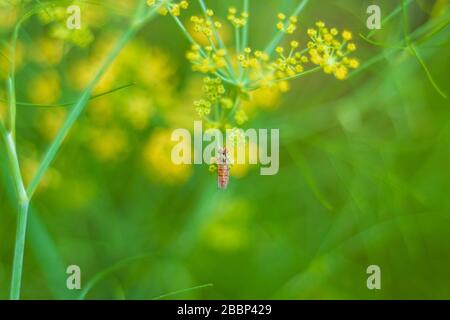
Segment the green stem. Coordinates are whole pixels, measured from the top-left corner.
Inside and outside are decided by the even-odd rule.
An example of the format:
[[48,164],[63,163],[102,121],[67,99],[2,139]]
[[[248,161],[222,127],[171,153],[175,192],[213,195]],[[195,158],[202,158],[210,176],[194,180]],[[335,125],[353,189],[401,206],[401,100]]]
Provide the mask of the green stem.
[[11,133],[6,131],[2,124],[0,127],[0,133],[5,142],[9,168],[12,174],[14,184],[19,202],[19,211],[17,227],[12,274],[10,298],[16,300],[20,298],[21,279],[23,263],[23,257],[25,242],[26,229],[28,214],[29,198],[26,193],[22,178],[16,149],[14,139]]
[[14,29],[11,40],[10,53],[11,56],[9,60],[10,64],[9,71],[10,74],[7,83],[8,87],[9,109],[9,118],[8,129],[11,133],[14,141],[15,141],[16,131],[16,103],[15,80],[15,73],[16,63],[15,59],[16,55],[16,47],[20,29],[23,23],[31,17],[38,13],[41,9],[45,8],[51,4],[49,3],[45,3],[37,6],[33,9],[23,15],[23,16],[17,23]]
[[[192,37],[184,26],[180,19],[178,17],[171,15],[172,17],[175,21],[178,27],[179,27],[183,34],[186,38],[192,45],[196,45],[200,47],[200,53],[203,57],[207,57],[207,55],[201,47]],[[228,71],[228,73],[230,73],[228,69],[223,71],[219,70],[215,72],[215,76],[216,75],[226,82],[234,85],[236,84],[235,80],[229,78],[220,72]]]
[[[322,69],[318,66],[313,68],[297,74],[292,76],[281,78],[274,81],[276,82],[285,81],[300,78],[307,75],[318,71]],[[259,80],[255,83],[247,87],[246,90],[251,91],[257,90],[258,89],[262,87],[258,84]]]
[[16,103],[15,88],[14,81],[10,76],[7,81],[7,87],[9,106],[9,116],[8,129],[11,133],[14,140],[15,140],[16,132],[16,125],[15,127],[16,119]]
[[138,7],[135,17],[131,24],[118,40],[115,45],[98,70],[93,79],[84,90],[76,104],[71,110],[64,123],[44,156],[42,161],[35,175],[32,179],[27,189],[27,193],[30,199],[31,199],[46,172],[55,158],[66,136],[85,108],[95,87],[109,67],[119,54],[122,49],[143,25],[150,19],[156,15],[159,6],[154,8],[143,16],[142,15],[145,6],[141,5],[145,2],[143,0]]
[[[382,20],[381,25],[382,26],[383,26],[398,14],[402,12],[402,10],[403,6],[407,6],[409,5],[414,1],[412,0],[406,0],[406,1],[404,4],[402,3],[395,9],[391,12]],[[367,34],[366,38],[370,39],[370,38],[379,30],[375,29],[373,30]]]
[[[244,11],[247,15],[247,20],[244,26],[243,25],[242,45],[243,50],[247,49],[248,44],[249,30],[249,18],[250,20],[249,11],[249,0],[244,0]],[[242,71],[242,67],[240,63],[239,62],[240,72],[240,81],[245,83],[245,82],[249,81],[246,78],[248,69]]]
[[[237,58],[242,52],[242,51],[240,47],[241,42],[240,39],[240,28],[235,26],[235,38],[236,54]],[[241,63],[238,63],[239,77],[243,76],[242,75],[242,67]]]
[[5,142],[9,168],[12,174],[12,178],[13,178],[17,196],[20,202],[28,201],[28,197],[24,187],[23,180],[21,174],[20,167],[15,144],[12,134],[9,132],[7,132],[3,125],[0,125],[0,132]]
[[283,78],[276,80],[279,81],[283,81],[296,79],[304,76],[318,71],[321,70],[321,67],[317,67],[310,69],[306,71],[296,74],[296,75]]
[[[46,108],[57,108],[66,107],[74,105],[77,101],[68,102],[64,102],[56,104],[38,104],[34,103],[24,102],[17,101],[15,105],[25,107]],[[131,83],[103,92],[99,93],[90,97],[90,100],[93,100],[109,94],[111,94],[118,91],[135,85],[137,83]],[[8,100],[0,99],[0,102],[5,102]]]
[[423,69],[430,83],[435,89],[438,93],[440,95],[445,99],[447,99],[447,95],[443,92],[434,79],[425,62],[414,45],[411,41],[408,31],[408,24],[409,26],[408,17],[407,7],[405,1],[406,0],[401,0],[401,4],[403,20],[403,27],[404,39],[406,44],[411,51],[411,52],[416,58]]
[[214,23],[211,18],[207,15],[207,8],[204,2],[204,0],[199,0],[199,3],[202,10],[206,19],[211,23],[211,28],[215,39],[222,50],[225,50],[225,56],[227,63],[227,64],[226,68],[230,78],[235,82],[237,79],[236,75],[234,74],[232,66],[232,62],[228,53],[228,51],[214,24]]
[[28,216],[29,201],[27,200],[20,203],[18,219],[16,232],[15,245],[13,266],[11,283],[10,296],[10,300],[19,300],[20,298],[21,282],[23,266],[23,262],[25,245],[26,231]]
[[195,290],[201,289],[209,287],[211,287],[214,285],[211,283],[207,284],[206,284],[193,287],[185,289],[183,289],[175,291],[152,298],[152,300],[159,300],[165,298],[183,293],[188,292]]
[[[192,45],[196,45],[200,46],[192,37],[183,24],[179,18],[179,17],[172,15],[171,15],[172,17],[175,21],[178,27],[179,27],[183,34]],[[201,47],[200,52],[203,56],[206,56],[206,54]]]
[[242,47],[245,49],[248,45],[249,26],[249,18],[250,20],[249,13],[249,0],[244,0],[244,14],[245,12],[248,16],[247,20],[243,28],[243,43]]
[[[275,36],[269,44],[264,51],[264,52],[270,56],[272,55],[275,49],[281,41],[285,35],[285,33],[284,32],[280,30]],[[296,8],[292,16],[298,16],[303,11],[304,7],[308,4],[309,0],[302,0]]]
[[229,119],[235,114],[241,103],[241,97],[240,99],[238,92],[237,95],[235,99],[235,102],[232,108],[228,113],[226,116],[226,119]]
[[[23,263],[29,203],[32,197],[60,148],[66,136],[86,106],[95,87],[109,67],[127,43],[144,24],[148,20],[156,14],[158,7],[148,12],[144,12],[144,0],[138,7],[137,13],[130,26],[119,39],[115,46],[106,58],[92,80],[82,93],[77,103],[71,110],[62,127],[46,153],[39,167],[28,188],[25,190],[20,172],[19,164],[13,135],[0,124],[0,133],[5,139],[10,166],[14,179],[19,198],[19,211],[15,244],[14,257],[11,284],[10,298],[15,300],[20,298],[21,282],[23,267]],[[29,13],[21,20],[22,22],[29,17],[38,11],[34,11]],[[17,40],[18,27],[16,27],[16,36],[12,38]]]

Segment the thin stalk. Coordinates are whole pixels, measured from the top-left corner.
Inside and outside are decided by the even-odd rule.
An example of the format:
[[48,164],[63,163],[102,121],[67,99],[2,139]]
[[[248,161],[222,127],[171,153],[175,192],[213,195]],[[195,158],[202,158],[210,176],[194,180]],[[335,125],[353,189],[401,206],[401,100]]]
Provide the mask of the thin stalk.
[[[154,16],[159,8],[159,6],[152,9],[142,18],[141,13],[144,7],[142,5],[138,8],[136,16],[132,23],[118,40],[115,45],[98,70],[93,79],[88,85],[82,93],[76,105],[72,108],[63,125],[45,154],[41,163],[35,175],[32,179],[27,189],[28,196],[31,198],[39,185],[41,181],[57,154],[66,136],[85,108],[95,87],[104,74],[115,59],[118,56],[122,49],[135,34],[143,25],[148,20]],[[145,2],[142,0],[141,4]]]
[[205,18],[211,22],[211,27],[214,37],[218,44],[221,49],[225,50],[225,56],[227,63],[227,70],[229,74],[230,77],[236,82],[237,78],[232,68],[232,62],[228,53],[228,51],[214,24],[214,23],[211,18],[207,15],[207,8],[204,2],[204,0],[198,0],[201,8],[205,16]]
[[13,266],[11,283],[10,296],[10,300],[19,300],[20,298],[21,281],[22,277],[23,263],[25,244],[26,232],[28,216],[29,201],[27,200],[20,203],[19,208],[19,212],[16,232],[15,245]]
[[[8,128],[9,132],[11,132],[13,139],[14,140],[15,140],[16,132],[16,125],[15,127],[16,119],[16,101],[15,88],[14,81],[11,77],[7,79],[7,83],[8,101],[9,102],[8,107],[9,113],[8,124]],[[12,61],[11,64],[13,63]]]
[[15,81],[15,62],[16,46],[20,28],[23,23],[41,9],[41,5],[24,15],[15,26],[11,40],[10,63],[10,74],[7,82],[9,106],[8,130],[2,126],[0,126],[1,135],[5,141],[7,151],[8,163],[13,177],[14,183],[19,201],[19,210],[15,243],[11,283],[10,294],[10,299],[16,300],[20,298],[21,281],[23,266],[23,259],[25,243],[26,230],[28,214],[29,198],[26,192],[21,174],[20,169],[15,142],[16,124],[16,104]]
[[445,99],[447,99],[446,95],[440,88],[434,79],[425,62],[414,45],[411,41],[408,31],[408,27],[409,25],[407,9],[406,5],[405,0],[401,0],[401,4],[402,14],[403,19],[402,19],[404,39],[406,44],[423,69],[430,83],[438,93],[440,95]]
[[23,179],[21,174],[20,167],[15,144],[11,133],[6,131],[5,127],[0,124],[0,133],[5,142],[6,147],[6,151],[10,172],[11,172],[15,187],[17,196],[20,202],[24,202],[28,200],[28,197],[23,183]]
[[245,12],[248,16],[247,20],[243,28],[243,33],[242,48],[244,48],[245,49],[248,45],[249,25],[249,18],[250,20],[249,11],[249,0],[244,0],[244,14]]
[[185,289],[183,289],[175,291],[152,298],[152,300],[159,300],[165,298],[183,293],[189,292],[195,290],[201,289],[209,287],[212,287],[213,285],[212,283],[208,283],[208,284],[201,285]]
[[[264,51],[264,52],[270,56],[272,55],[275,49],[281,41],[285,35],[285,33],[281,30],[277,32],[277,33],[271,41]],[[299,4],[292,15],[293,16],[299,16],[307,4],[308,4],[309,0],[304,0],[299,3]]]
[[[240,47],[241,42],[240,39],[240,28],[235,26],[234,28],[235,30],[235,39],[236,55],[238,58],[241,53],[242,53],[242,49]],[[242,67],[241,63],[238,63],[239,77],[243,76],[242,75]]]
[[45,8],[51,4],[49,3],[45,3],[37,6],[33,9],[26,13],[24,15],[17,23],[14,29],[11,39],[10,53],[11,57],[9,59],[10,66],[9,69],[9,78],[7,82],[8,86],[9,106],[9,115],[8,119],[9,122],[7,128],[12,135],[14,141],[15,141],[16,127],[16,103],[15,80],[15,75],[16,61],[15,61],[17,41],[18,39],[20,29],[23,23],[31,17],[38,13],[41,9]]
[[[0,126],[1,135],[5,137],[8,152],[8,157],[18,193],[19,197],[19,212],[15,244],[10,296],[11,299],[20,299],[20,293],[25,243],[29,204],[32,197],[60,148],[64,139],[81,113],[85,108],[96,85],[123,48],[128,42],[143,25],[149,19],[155,15],[159,7],[153,9],[146,13],[142,1],[131,24],[120,38],[99,69],[92,80],[82,93],[77,103],[71,110],[62,127],[56,136],[45,155],[36,173],[27,189],[25,190],[20,172],[14,140],[12,134],[6,131],[4,127]],[[36,9],[24,16],[19,24],[37,12]],[[18,36],[18,28],[16,25],[16,33]]]
[[10,56],[11,54],[10,63],[10,75],[7,81],[7,87],[9,103],[9,117],[8,130],[12,133],[13,140],[15,140],[16,130],[16,103],[15,80],[15,63],[16,47],[18,35],[22,20],[17,25],[14,30],[11,43]]
[[[395,9],[386,16],[381,22],[381,26],[383,26],[398,14],[402,12],[402,10],[403,6],[407,6],[411,4],[414,1],[412,0],[406,0],[406,2],[404,4],[402,3]],[[370,39],[378,30],[377,29],[373,29],[372,31],[367,34],[366,38]]]
[[[404,49],[406,45],[404,38],[403,40],[389,49],[384,51],[373,57],[360,66],[358,69],[350,73],[349,78],[354,77],[358,75],[373,65],[383,60],[397,52]],[[425,25],[417,29],[409,35],[412,44],[414,45],[417,43],[424,43],[432,37],[437,34],[445,28],[446,24],[444,24],[444,28],[440,25],[437,27],[430,25],[432,23],[428,22]],[[427,34],[431,28],[431,35]]]
[[[243,26],[242,39],[242,47],[244,50],[248,47],[249,27],[249,21],[250,17],[249,12],[249,0],[244,0],[244,11],[247,15],[247,19],[245,25]],[[244,83],[248,81],[248,79],[246,79],[248,69],[242,71],[242,67],[240,63],[239,64],[241,76],[240,78],[241,82],[245,82]]]
[[237,85],[236,82],[235,82],[224,76],[218,72],[217,72],[214,74],[223,80],[223,81],[232,85]]
[[226,118],[227,119],[231,118],[236,112],[239,107],[241,103],[241,99],[238,94],[235,99],[235,102],[232,108],[227,115]]
[[11,284],[10,299],[16,300],[20,298],[21,279],[23,266],[23,256],[25,244],[26,227],[28,215],[29,197],[28,197],[23,183],[23,179],[21,175],[17,152],[14,140],[12,133],[6,131],[5,127],[0,123],[0,134],[5,141],[7,155],[9,168],[11,173],[19,202],[19,210],[16,235],[14,255]]
[[409,46],[413,54],[416,58],[423,69],[431,85],[432,85],[439,95],[445,99],[447,99],[447,95],[444,92],[439,86],[434,79],[428,67],[416,48],[412,43],[410,46]]
[[[66,107],[74,105],[76,103],[75,101],[69,102],[65,102],[57,104],[38,104],[34,103],[24,102],[17,101],[16,104],[19,108],[19,106],[25,107],[46,108],[55,108]],[[131,83],[103,92],[102,92],[98,94],[90,96],[90,100],[93,100],[109,94],[111,94],[118,91],[135,85],[137,83]],[[2,99],[0,99],[1,102],[6,102],[6,100]]]
[[318,71],[321,70],[321,67],[316,67],[309,70],[299,73],[295,75],[279,79],[276,81],[283,81],[295,79],[300,78],[304,76]]
[[[182,33],[186,38],[192,45],[196,45],[200,47],[200,53],[203,57],[207,57],[207,55],[201,47],[192,37],[185,27],[182,22],[177,16],[171,15],[175,22],[182,32]],[[226,76],[220,73],[220,71],[218,71],[214,73],[219,77],[226,82],[233,84],[235,84],[235,80],[231,79],[230,79]]]
[[[179,18],[179,17],[172,15],[171,15],[182,32],[183,34],[188,40],[192,45],[199,45],[192,37],[183,24]],[[200,46],[200,52],[204,57],[206,54],[202,48]]]
[[[274,81],[277,82],[283,81],[296,79],[318,71],[321,70],[321,67],[317,67],[310,69],[292,76],[281,78]],[[247,87],[246,90],[251,91],[257,90],[258,89],[262,87],[258,84],[259,81],[255,83],[254,84]]]
[[404,46],[397,46],[388,44],[375,41],[372,40],[361,34],[359,34],[360,37],[367,42],[375,46],[382,47],[388,49],[396,49],[403,50],[408,48]]

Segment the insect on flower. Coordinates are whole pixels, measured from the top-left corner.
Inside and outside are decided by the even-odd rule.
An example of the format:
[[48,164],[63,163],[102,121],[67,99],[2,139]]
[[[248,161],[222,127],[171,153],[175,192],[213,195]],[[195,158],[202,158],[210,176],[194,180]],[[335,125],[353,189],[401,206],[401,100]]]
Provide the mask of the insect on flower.
[[220,148],[219,150],[219,154],[217,158],[218,183],[218,188],[221,189],[226,189],[229,181],[230,167],[229,162],[230,164],[228,152],[226,148]]
[[[285,36],[294,35],[299,28],[299,15],[310,0],[295,0],[298,4],[292,15],[278,13],[276,27],[277,33],[261,51],[249,46],[249,28],[252,17],[249,11],[249,0],[244,0],[241,10],[234,7],[228,9],[227,20],[234,30],[233,41],[225,41],[223,34],[225,19],[217,19],[213,10],[207,7],[204,0],[198,0],[202,14],[190,16],[191,29],[186,27],[180,17],[189,7],[189,0],[147,0],[148,6],[157,7],[161,15],[170,15],[192,46],[185,56],[192,65],[193,70],[204,74],[203,97],[194,102],[195,110],[199,116],[209,127],[225,131],[229,128],[241,128],[249,119],[243,101],[258,95],[258,89],[269,89],[281,94],[289,90],[289,81],[303,77],[319,71],[332,75],[339,80],[347,79],[352,69],[357,69],[361,63],[352,55],[357,49],[356,43],[352,42],[353,37],[350,31],[330,27],[321,21],[316,22],[315,27],[307,29],[308,40],[304,44],[296,40],[291,40],[288,47],[281,42]],[[226,148],[222,148],[217,158],[209,167],[210,172],[218,172],[218,189],[226,189],[229,181],[230,163],[228,159],[229,153]]]

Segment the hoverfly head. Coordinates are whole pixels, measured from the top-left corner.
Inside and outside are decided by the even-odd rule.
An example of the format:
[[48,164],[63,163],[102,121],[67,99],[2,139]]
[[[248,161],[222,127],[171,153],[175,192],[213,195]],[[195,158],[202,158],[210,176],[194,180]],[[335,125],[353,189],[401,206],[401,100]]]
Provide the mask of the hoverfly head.
[[219,154],[218,158],[218,162],[221,164],[225,164],[229,163],[228,151],[227,150],[224,146],[223,148],[220,148],[218,152]]

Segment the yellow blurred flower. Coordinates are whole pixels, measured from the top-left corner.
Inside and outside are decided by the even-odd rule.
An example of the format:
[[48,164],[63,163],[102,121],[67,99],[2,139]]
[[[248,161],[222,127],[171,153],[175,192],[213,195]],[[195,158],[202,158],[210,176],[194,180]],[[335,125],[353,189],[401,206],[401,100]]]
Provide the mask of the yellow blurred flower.
[[9,63],[6,57],[3,55],[4,53],[1,46],[0,47],[0,81],[4,81],[7,79],[9,70]]
[[67,112],[62,106],[61,108],[48,110],[42,112],[39,117],[38,124],[38,129],[41,135],[47,140],[52,140],[55,136],[61,127],[65,119]]
[[13,4],[14,3],[7,2],[3,0],[4,1],[0,1],[0,33],[12,29],[15,24],[17,20],[18,12],[19,8],[18,6]]
[[85,59],[81,60],[72,62],[69,67],[69,80],[74,89],[81,91],[87,86],[92,79],[95,71],[98,67],[100,63],[100,60],[96,61],[89,59]]
[[[82,27],[79,29],[70,29],[66,26],[68,15],[65,6],[49,6],[38,12],[38,17],[42,23],[49,26],[51,36],[60,39],[77,46],[84,48],[93,42],[94,38],[93,32],[91,30],[92,21],[88,21],[87,17],[92,16],[92,14],[85,16],[82,23]],[[81,8],[82,12],[86,12],[96,10],[93,6],[89,7],[77,3]]]
[[186,79],[186,83],[183,90],[177,95],[178,99],[168,108],[164,110],[164,114],[169,126],[174,127],[191,128],[194,120],[198,120],[198,116],[195,110],[192,106],[192,101],[198,98],[198,92],[202,91],[203,82],[201,78],[197,77],[191,77]]
[[[25,185],[29,184],[34,176],[38,168],[39,164],[38,157],[33,154],[32,156],[26,157],[21,158],[20,162],[21,164],[21,170]],[[36,192],[39,193],[47,189],[51,188],[53,189],[59,186],[61,182],[61,175],[58,170],[54,168],[50,168],[45,174]]]
[[103,162],[114,161],[119,159],[127,150],[128,144],[128,140],[126,135],[124,131],[117,127],[110,127],[101,129],[97,128],[91,129],[89,133],[89,146],[95,157],[99,160]]
[[149,177],[153,180],[164,183],[171,184],[180,184],[185,182],[191,175],[191,165],[176,165],[172,162],[171,157],[172,148],[177,142],[171,141],[172,130],[168,129],[157,129],[150,137],[143,149],[143,163]]
[[[232,39],[233,30],[229,24],[224,23],[220,19],[216,19],[216,23],[220,24],[220,28],[216,28],[219,30],[222,41],[226,44],[228,44]],[[188,30],[193,38],[197,43],[203,47],[210,45],[210,41],[204,34],[199,32],[195,32],[195,23],[191,23],[187,25]],[[211,39],[212,42],[216,45],[217,45],[217,41],[215,39]]]
[[[6,80],[9,74],[11,57],[11,52],[10,48],[7,43],[0,43],[0,80]],[[15,56],[15,69],[16,71],[20,70],[22,66],[24,61],[24,57],[23,53],[24,51],[22,42],[18,41],[16,45]]]
[[91,103],[87,109],[87,113],[89,117],[89,121],[95,126],[105,126],[109,124],[113,121],[114,115],[114,109],[112,105],[110,100],[105,97],[103,98],[97,99],[91,102]]
[[33,77],[27,85],[27,90],[28,96],[31,102],[36,103],[44,104],[48,104],[56,102],[59,98],[61,93],[60,82],[60,77],[55,71],[51,70],[41,71],[37,75]]
[[251,95],[251,99],[243,102],[244,109],[248,111],[249,114],[252,114],[259,109],[266,110],[274,110],[278,108],[280,99],[282,94],[281,90],[275,86],[270,87],[263,87],[252,92]]
[[[7,108],[7,104],[6,102],[0,101],[0,122],[4,122],[6,117]],[[0,95],[2,97],[5,95]]]
[[42,37],[37,39],[33,42],[32,48],[29,48],[30,58],[34,61],[40,64],[57,65],[61,60],[63,56],[64,46],[63,42],[60,40],[46,37]]
[[127,119],[132,125],[136,130],[142,130],[146,128],[149,124],[150,119],[155,111],[150,98],[146,94],[142,93],[138,93],[133,96],[133,99],[128,100],[124,107],[124,114]]

